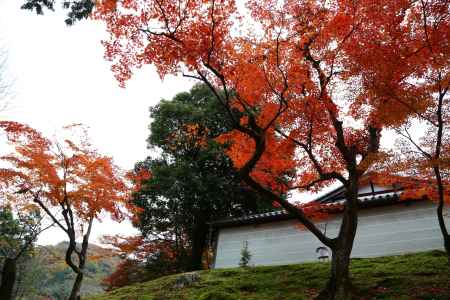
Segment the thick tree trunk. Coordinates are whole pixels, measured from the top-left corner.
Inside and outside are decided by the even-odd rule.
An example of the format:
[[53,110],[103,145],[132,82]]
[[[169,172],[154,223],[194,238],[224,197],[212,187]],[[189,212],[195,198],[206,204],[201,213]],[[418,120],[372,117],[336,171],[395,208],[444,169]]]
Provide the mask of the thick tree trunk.
[[[336,240],[336,245],[332,249],[332,254],[330,276],[325,289],[320,294],[317,299],[324,300],[351,299],[351,288],[352,288],[349,268],[350,266],[350,257],[356,232],[357,223],[356,222],[356,216],[350,215],[344,218],[340,236],[342,237]],[[345,219],[351,219],[346,221]]]
[[68,300],[77,300],[82,298],[79,295],[83,278],[84,276],[83,272],[81,272],[77,274],[70,296]]
[[350,258],[357,229],[358,215],[358,202],[357,198],[358,192],[358,178],[350,179],[350,184],[347,188],[347,200],[339,233],[332,248],[331,272],[329,280],[326,287],[319,295],[316,299],[325,300],[338,300],[351,299],[352,295],[352,287],[349,268],[350,268]]
[[6,258],[4,264],[2,272],[2,278],[0,288],[0,295],[2,300],[11,300],[13,297],[13,290],[16,279],[17,267],[16,265],[17,263],[16,259]]
[[351,295],[351,282],[349,270],[350,262],[350,254],[351,250],[347,247],[345,248],[332,251],[331,274],[326,287],[319,296],[318,299],[328,299],[332,300],[337,299],[350,299]]
[[202,269],[202,258],[205,248],[207,244],[208,231],[208,227],[206,223],[202,222],[196,224],[193,231],[192,241],[191,256],[190,271]]

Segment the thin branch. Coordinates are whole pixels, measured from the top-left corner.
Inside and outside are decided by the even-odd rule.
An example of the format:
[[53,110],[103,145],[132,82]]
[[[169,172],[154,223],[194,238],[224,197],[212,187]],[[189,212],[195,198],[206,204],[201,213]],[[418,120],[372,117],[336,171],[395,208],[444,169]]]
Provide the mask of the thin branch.
[[325,245],[331,248],[333,248],[335,244],[335,239],[331,239],[326,236],[305,214],[302,209],[297,207],[286,200],[282,199],[269,190],[263,187],[255,181],[247,174],[244,179],[244,181],[257,191],[263,194],[270,199],[280,204],[287,212],[293,216],[298,220],[313,234]]
[[402,131],[402,130],[395,128],[394,131],[398,134],[407,139],[422,155],[428,159],[431,159],[432,157],[429,153],[422,149],[422,147],[416,143],[412,137],[409,132],[406,128]]
[[61,222],[57,219],[55,217],[50,211],[39,198],[39,194],[38,192],[35,196],[34,194],[33,202],[37,203],[46,213],[53,221],[56,224],[65,232],[68,234],[68,229],[63,226]]
[[[308,157],[313,164],[316,170],[320,177],[316,183],[333,179],[339,180],[342,184],[346,185],[347,181],[340,173],[336,172],[324,172],[322,167],[318,161],[317,160],[311,148],[310,148],[305,144],[293,138],[285,133],[281,130],[279,129],[275,129],[276,132],[280,134],[284,137],[290,140],[298,146],[300,147],[307,153]],[[312,185],[308,187],[303,187],[306,189],[312,187]]]

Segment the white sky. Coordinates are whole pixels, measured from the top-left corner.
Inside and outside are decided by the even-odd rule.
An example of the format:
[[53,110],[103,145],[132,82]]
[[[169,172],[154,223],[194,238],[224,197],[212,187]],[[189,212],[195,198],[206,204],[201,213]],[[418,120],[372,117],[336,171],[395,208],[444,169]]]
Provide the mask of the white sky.
[[[0,117],[28,124],[47,135],[51,135],[64,125],[75,123],[82,123],[90,127],[90,135],[95,145],[102,153],[113,157],[118,165],[127,169],[132,168],[136,161],[144,159],[149,153],[145,141],[148,135],[149,114],[148,107],[154,105],[162,98],[171,99],[176,93],[190,89],[193,82],[183,78],[166,78],[163,83],[150,67],[139,72],[129,82],[126,89],[119,88],[110,70],[110,64],[103,59],[103,48],[99,41],[107,34],[100,24],[85,20],[69,28],[64,23],[64,14],[48,12],[44,17],[20,9],[21,0],[0,0],[0,47],[7,51],[8,73],[14,80],[14,97],[8,110]],[[95,243],[100,235],[120,233],[131,234],[135,231],[129,223],[116,223],[107,220],[94,226],[91,241]],[[38,242],[42,244],[54,244],[65,239],[64,234],[56,229],[42,234]]]

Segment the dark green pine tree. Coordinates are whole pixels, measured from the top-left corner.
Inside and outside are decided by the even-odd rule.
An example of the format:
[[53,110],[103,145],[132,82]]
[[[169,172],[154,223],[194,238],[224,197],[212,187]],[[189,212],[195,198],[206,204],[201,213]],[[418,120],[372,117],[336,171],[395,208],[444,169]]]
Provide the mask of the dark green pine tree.
[[202,255],[206,249],[209,231],[209,222],[222,218],[272,210],[270,204],[240,181],[230,159],[225,154],[226,146],[216,142],[215,138],[221,134],[230,130],[229,119],[220,108],[207,87],[202,85],[196,85],[188,92],[178,94],[171,101],[163,100],[156,106],[151,109],[152,122],[150,128],[151,134],[148,140],[148,148],[159,151],[160,155],[156,158],[149,157],[144,161],[136,164],[137,169],[145,168],[151,172],[152,177],[144,183],[140,192],[135,195],[135,203],[143,209],[139,226],[143,234],[148,237],[176,239],[176,243],[188,254],[184,266],[185,270],[194,270],[202,268]]

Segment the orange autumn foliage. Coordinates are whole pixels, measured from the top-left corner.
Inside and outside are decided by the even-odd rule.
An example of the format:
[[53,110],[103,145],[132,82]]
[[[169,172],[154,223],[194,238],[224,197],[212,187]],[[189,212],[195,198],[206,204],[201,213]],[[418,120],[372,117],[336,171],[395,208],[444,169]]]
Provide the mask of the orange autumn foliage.
[[[103,282],[109,290],[147,280],[150,280],[162,276],[179,272],[174,262],[180,254],[175,249],[174,241],[167,239],[147,239],[140,235],[134,236],[128,236],[117,235],[113,236],[104,236],[101,242],[113,247],[118,254],[123,260],[112,274],[104,279]],[[160,269],[157,268],[152,272],[145,268],[150,268],[154,262],[162,258],[164,261],[164,267]]]
[[[68,199],[77,219],[82,223],[92,218],[101,219],[101,212],[108,212],[115,220],[122,220],[126,215],[125,207],[131,208],[129,201],[129,187],[122,171],[114,165],[111,158],[99,155],[90,145],[86,137],[82,135],[78,142],[68,139],[60,143],[47,138],[37,131],[23,124],[7,121],[0,121],[0,127],[6,134],[10,145],[14,148],[14,152],[1,156],[2,165],[7,167],[0,168],[1,187],[4,192],[27,194],[31,196],[21,200],[28,203],[37,199],[49,209],[61,207]],[[74,128],[67,128],[73,132]]]
[[[421,56],[409,59],[409,55],[420,52],[420,43],[416,43],[423,33],[418,24],[426,21],[419,13],[421,3],[427,3],[444,24],[435,37],[429,36],[429,41],[436,41],[436,49],[443,49],[444,59],[434,60],[447,63],[448,27],[448,1],[366,0],[359,1],[347,0],[318,1],[312,0],[248,0],[245,8],[234,0],[170,0],[118,1],[104,0],[93,17],[104,22],[110,35],[108,40],[104,41],[105,57],[113,62],[112,70],[122,87],[137,69],[149,64],[155,66],[161,78],[171,74],[189,77],[204,82],[216,95],[217,105],[221,105],[228,114],[235,130],[220,137],[219,141],[232,144],[228,152],[245,183],[277,203],[294,216],[324,244],[333,250],[330,282],[321,298],[334,299],[339,289],[351,286],[348,266],[358,222],[358,187],[360,178],[387,157],[379,152],[382,129],[403,125],[415,113],[425,114],[431,103],[425,96],[431,92],[421,84],[433,70]],[[345,188],[347,198],[337,239],[328,238],[312,221],[308,214],[321,213],[316,207],[295,206],[280,195],[292,189],[317,191],[338,180]]]
[[[381,119],[398,133],[400,138],[395,148],[396,152],[385,166],[384,172],[389,179],[392,174],[402,175],[403,185],[408,188],[403,197],[419,198],[424,197],[436,201],[449,202],[450,138],[447,129],[450,123],[449,89],[450,85],[450,7],[447,1],[441,0],[427,1],[362,1],[363,5],[359,8],[359,14],[364,20],[365,30],[357,32],[351,39],[356,43],[351,49],[354,68],[363,69],[362,83],[374,107],[389,104],[389,110],[378,110],[371,113],[371,118]],[[352,108],[358,110],[368,103],[366,99],[360,99]],[[442,189],[442,199],[439,200],[439,189]]]
[[[366,126],[383,127],[383,121],[348,109],[361,99],[367,99],[366,91],[360,89],[359,81],[362,72],[351,65],[349,56],[353,54],[348,36],[357,29],[362,16],[358,14],[349,14],[344,7],[350,4],[340,0],[326,8],[313,1],[287,1],[278,5],[276,1],[248,1],[247,5],[252,17],[251,25],[245,24],[243,14],[234,1],[143,1],[112,1],[104,0],[98,7],[93,17],[104,21],[111,36],[104,43],[107,58],[113,61],[113,72],[122,86],[132,76],[133,70],[147,64],[155,65],[161,77],[170,74],[180,74],[206,81],[225,90],[225,94],[230,96],[221,103],[246,115],[239,120],[240,126],[250,128],[249,116],[254,117],[257,125],[264,130],[266,149],[252,171],[251,176],[259,183],[279,193],[284,193],[290,189],[301,186],[318,189],[328,184],[330,180],[321,180],[316,167],[306,152],[312,152],[321,168],[322,173],[345,172],[345,163],[335,141],[336,130],[332,123],[332,118],[349,118],[361,123],[346,127],[344,131],[346,144],[356,147],[359,153],[367,152],[368,141]],[[255,145],[253,139],[244,131],[238,129],[220,137],[219,141],[232,143],[228,153],[237,168],[242,168],[254,154]],[[325,88],[315,74],[315,61],[320,62],[329,76]],[[337,83],[352,87],[342,96],[333,96],[340,93]],[[261,28],[260,32],[250,33],[252,27]],[[376,161],[377,157],[373,156],[371,162]],[[374,109],[382,111],[384,107]],[[346,101],[339,100],[346,97]]]
[[182,147],[186,149],[206,148],[208,141],[208,137],[209,129],[197,124],[185,124],[178,130],[170,135],[167,142],[169,149],[174,151]]
[[152,255],[160,252],[164,252],[167,257],[172,259],[176,257],[176,253],[174,253],[172,248],[171,241],[162,239],[149,240],[140,235],[134,236],[125,236],[121,235],[109,236],[107,235],[102,237],[102,243],[112,246],[122,258],[131,257],[140,261],[144,261]]
[[107,291],[108,291],[125,286],[145,281],[146,279],[143,268],[138,261],[129,259],[125,259],[125,260],[119,263],[116,268],[114,272],[110,275],[102,280],[102,284],[105,286]]
[[[77,274],[69,299],[73,300],[78,299],[83,278],[89,244],[89,240],[94,220],[101,221],[105,213],[109,213],[113,220],[120,221],[137,211],[131,203],[132,185],[128,180],[124,172],[114,165],[111,158],[99,154],[90,144],[85,128],[78,124],[70,125],[63,128],[65,136],[60,143],[57,138],[52,139],[46,138],[39,132],[26,125],[10,121],[0,121],[0,128],[6,135],[7,140],[13,151],[9,154],[0,156],[2,167],[0,171],[0,187],[2,194],[22,196],[13,198],[16,205],[36,204],[43,214],[47,215],[54,225],[64,232],[69,242],[66,250],[65,263]],[[139,173],[136,178],[143,177]]]
[[[439,198],[438,186],[436,180],[432,174],[426,177],[423,173],[418,173],[407,175],[411,169],[412,168],[409,161],[402,161],[394,163],[387,167],[381,172],[372,175],[371,179],[374,184],[383,185],[395,185],[399,187],[400,196],[399,200],[418,200],[425,199],[437,202]],[[444,202],[450,204],[450,182],[446,181],[444,183],[445,192],[444,190]],[[403,175],[393,175],[396,173],[400,173]],[[408,165],[403,168],[400,167],[406,165]],[[403,169],[403,173],[399,171]]]
[[[245,9],[235,0],[165,0],[121,1],[103,0],[94,17],[104,22],[110,35],[104,43],[106,58],[113,62],[112,70],[123,87],[135,70],[147,64],[155,66],[161,78],[171,74],[179,74],[204,82],[215,94],[217,101],[229,115],[235,130],[217,139],[231,144],[228,152],[245,183],[277,203],[297,219],[333,252],[330,280],[320,299],[334,299],[347,294],[350,285],[349,264],[358,222],[358,190],[361,177],[386,159],[387,154],[379,154],[381,130],[405,124],[413,114],[426,115],[431,105],[430,96],[436,92],[429,79],[441,74],[441,83],[448,83],[448,55],[449,25],[448,0],[420,1],[396,0],[335,0],[327,1],[305,0],[248,0]],[[295,206],[281,195],[292,189],[317,191],[338,180],[344,187],[346,196],[341,225],[336,239],[328,237],[312,221],[323,218],[323,209],[314,204]]]
[[[251,173],[252,177],[257,179],[260,183],[281,194],[284,194],[288,191],[287,186],[287,180],[282,180],[283,176],[290,172],[294,172],[295,166],[294,156],[295,146],[290,142],[285,139],[277,138],[273,130],[267,137],[268,150],[267,150]],[[244,134],[237,131],[233,131],[222,135],[216,140],[222,143],[230,143],[227,153],[232,160],[236,168],[242,168],[245,164],[252,156],[255,150],[255,145],[254,141]]]

